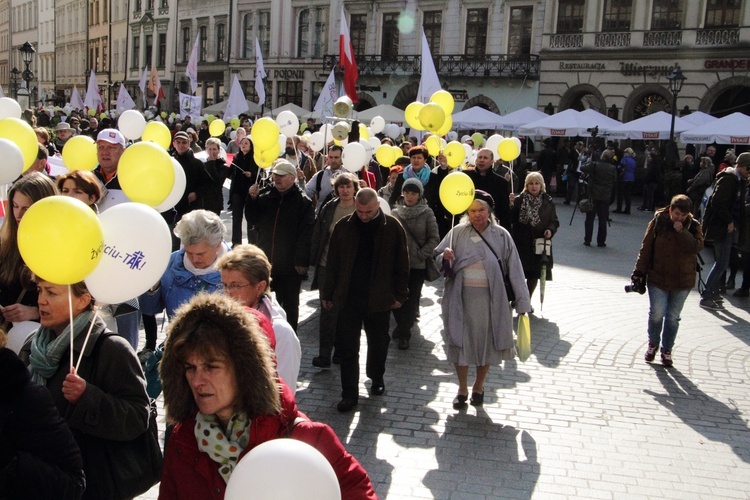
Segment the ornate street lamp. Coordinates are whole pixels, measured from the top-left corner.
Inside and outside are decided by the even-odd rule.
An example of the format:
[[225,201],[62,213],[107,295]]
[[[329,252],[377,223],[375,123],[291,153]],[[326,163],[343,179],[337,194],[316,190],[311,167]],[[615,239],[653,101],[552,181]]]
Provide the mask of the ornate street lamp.
[[11,76],[11,83],[12,95],[16,100],[18,96],[18,80],[21,72],[14,66],[10,72]]
[[32,101],[31,96],[31,92],[30,81],[34,79],[34,73],[30,69],[30,65],[33,60],[35,49],[27,40],[19,49],[21,53],[22,59],[25,65],[25,69],[22,74],[22,78],[25,83],[26,93],[29,100],[26,106],[30,106]]
[[667,78],[669,82],[669,86],[673,97],[671,109],[671,122],[670,135],[669,137],[670,143],[674,143],[674,129],[676,113],[676,109],[677,97],[681,90],[683,84],[686,79],[680,67],[677,63],[671,74]]

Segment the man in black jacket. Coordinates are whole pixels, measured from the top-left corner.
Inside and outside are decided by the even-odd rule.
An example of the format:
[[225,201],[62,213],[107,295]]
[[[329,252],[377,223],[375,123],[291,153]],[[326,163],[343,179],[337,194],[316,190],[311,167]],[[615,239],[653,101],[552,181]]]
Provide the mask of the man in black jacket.
[[203,168],[202,162],[194,157],[193,152],[190,147],[190,138],[186,132],[181,131],[176,133],[173,139],[174,157],[182,167],[185,173],[186,179],[186,186],[185,191],[182,197],[175,206],[177,213],[175,224],[186,213],[190,211],[189,205],[197,200],[197,186],[199,175]]
[[595,161],[581,167],[582,172],[589,175],[588,182],[589,198],[594,209],[586,213],[584,245],[590,246],[592,240],[594,219],[598,218],[597,247],[606,247],[607,227],[609,216],[609,208],[612,192],[617,179],[616,167],[612,163],[614,152],[610,149],[606,149],[602,153],[599,161]]
[[302,278],[307,273],[311,240],[314,223],[314,209],[311,201],[302,191],[297,184],[297,168],[284,159],[275,162],[271,170],[273,183],[273,187],[260,193],[258,183],[250,187],[247,212],[249,224],[258,230],[258,246],[263,249],[272,265],[272,287],[278,301],[286,312],[288,323],[297,331],[299,311],[299,297]]
[[487,148],[478,150],[474,170],[466,171],[466,173],[472,180],[476,189],[482,190],[490,194],[495,201],[494,214],[497,219],[499,224],[509,231],[511,228],[511,221],[509,204],[510,184],[505,178],[493,172],[492,167],[494,159],[492,151]]

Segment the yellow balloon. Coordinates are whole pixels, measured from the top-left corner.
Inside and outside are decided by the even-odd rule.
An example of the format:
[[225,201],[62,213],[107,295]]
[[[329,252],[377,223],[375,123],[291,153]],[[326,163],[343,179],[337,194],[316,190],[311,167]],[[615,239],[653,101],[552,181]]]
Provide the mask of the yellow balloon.
[[365,125],[361,123],[359,125],[359,131],[360,139],[369,140],[370,136],[366,125]]
[[264,164],[268,163],[272,163],[279,158],[281,151],[281,147],[278,140],[272,147],[266,150],[261,151],[261,157]]
[[431,135],[433,136],[428,137],[424,144],[427,149],[430,156],[437,156],[440,151],[441,142],[439,137],[435,135]]
[[160,146],[165,150],[169,149],[172,142],[171,134],[167,126],[160,122],[152,121],[147,123],[147,124],[142,135],[142,141],[146,141],[158,144]]
[[155,208],[165,200],[172,190],[175,179],[174,167],[171,159],[166,150],[151,142],[139,142],[127,148],[121,156],[118,166],[118,178],[122,190],[131,201],[142,203]]
[[376,159],[381,166],[386,167],[390,167],[394,164],[396,157],[393,152],[392,147],[386,144],[383,144],[376,149],[375,155]]
[[439,105],[435,103],[428,103],[419,111],[419,120],[424,129],[431,131],[440,129],[445,121],[445,113]]
[[212,137],[219,137],[224,133],[226,126],[222,120],[217,119],[212,122],[209,126],[209,132]]
[[271,148],[273,144],[278,142],[280,132],[278,124],[272,119],[268,117],[264,117],[257,120],[252,126],[251,131],[251,135],[255,148],[263,151]]
[[240,126],[240,122],[239,118],[235,117],[236,118],[231,118],[230,123],[232,129],[237,130]]
[[477,132],[475,132],[471,137],[474,143],[474,148],[478,148],[482,146],[485,142],[484,137],[481,133]]
[[454,100],[452,94],[445,90],[441,90],[436,92],[431,96],[430,101],[439,105],[443,110],[446,116],[451,115],[454,109]]
[[511,161],[516,159],[520,154],[520,148],[517,142],[511,138],[505,138],[498,144],[498,152],[501,159],[505,161]]
[[406,122],[412,129],[419,130],[426,130],[423,126],[420,121],[419,115],[424,106],[424,104],[420,102],[411,102],[406,108],[404,112]]
[[445,119],[442,126],[438,130],[433,133],[441,137],[446,135],[451,129],[453,125],[452,116],[446,113]]
[[24,215],[18,229],[18,248],[25,263],[33,273],[46,281],[57,284],[66,285],[77,283],[83,280],[95,269],[101,258],[103,250],[103,231],[99,220],[94,211],[80,200],[65,196],[51,196],[40,200],[33,204]]
[[451,141],[445,146],[444,152],[448,165],[452,168],[456,168],[462,164],[466,156],[466,152],[462,144],[457,141]]
[[89,109],[88,111],[88,115],[91,116],[95,116],[96,112],[96,109]]
[[17,118],[8,117],[0,120],[0,138],[8,139],[19,147],[23,156],[24,165],[22,171],[25,172],[36,160],[39,149],[37,138],[35,132],[27,122]]
[[395,160],[404,155],[403,151],[400,147],[396,146],[390,146],[393,153],[394,158],[394,162],[395,164]]
[[93,139],[88,136],[74,136],[65,143],[62,154],[63,163],[69,171],[82,170],[91,171],[98,165],[97,146]]
[[440,185],[439,192],[440,199],[443,205],[451,214],[456,215],[464,212],[470,206],[474,199],[474,184],[470,177],[462,172],[452,172],[443,179]]

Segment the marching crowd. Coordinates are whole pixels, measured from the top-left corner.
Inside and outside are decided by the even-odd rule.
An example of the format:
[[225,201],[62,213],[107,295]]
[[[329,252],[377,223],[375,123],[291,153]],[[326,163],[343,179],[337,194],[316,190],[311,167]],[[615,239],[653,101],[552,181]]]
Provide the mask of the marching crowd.
[[[484,381],[491,367],[514,357],[513,314],[533,313],[530,300],[540,281],[552,279],[553,260],[549,245],[559,226],[550,186],[570,204],[588,198],[584,244],[592,244],[594,219],[598,217],[597,246],[605,247],[610,204],[617,199],[617,213],[629,214],[637,154],[631,149],[562,144],[556,152],[546,140],[534,170],[508,168],[490,149],[479,147],[466,173],[474,185],[474,196],[460,220],[444,207],[439,188],[450,171],[444,155],[433,156],[415,138],[398,144],[405,154],[387,169],[373,160],[354,173],[342,167],[342,147],[332,144],[323,152],[312,151],[305,136],[289,137],[281,155],[267,171],[256,165],[248,120],[231,137],[211,138],[201,123],[198,131],[179,119],[172,124],[172,154],[186,174],[186,190],[174,207],[161,214],[174,234],[172,254],[163,276],[148,291],[126,303],[100,305],[82,282],[68,288],[36,278],[24,264],[17,245],[18,226],[29,206],[47,196],[75,196],[99,212],[127,200],[117,179],[118,162],[128,143],[111,121],[77,116],[45,124],[55,129],[52,141],[47,128],[37,128],[41,156],[59,153],[71,135],[89,133],[96,141],[99,164],[92,173],[77,171],[51,180],[43,162],[20,177],[8,192],[9,209],[0,231],[0,300],[4,331],[25,320],[40,323],[16,356],[7,349],[0,350],[0,498],[22,497],[131,498],[161,479],[160,498],[222,498],[237,462],[257,445],[279,437],[292,437],[315,446],[331,463],[344,498],[376,498],[369,476],[326,424],[311,422],[296,405],[295,394],[302,356],[321,370],[338,364],[341,374],[340,412],[354,411],[360,399],[360,331],[367,336],[366,376],[371,380],[369,395],[377,397],[386,391],[386,363],[390,341],[408,351],[424,282],[445,279],[442,312],[447,359],[455,367],[458,386],[453,408],[484,405]],[[647,361],[653,360],[661,342],[662,363],[670,367],[680,309],[695,281],[695,256],[703,247],[702,225],[691,215],[700,205],[699,187],[713,185],[712,165],[702,160],[678,191],[659,193],[651,186],[648,155],[643,210],[652,210],[661,199],[668,203],[649,224],[633,275],[633,283],[648,287],[650,302]],[[723,275],[745,226],[744,202],[736,213],[736,198],[744,200],[750,153],[744,153],[718,175],[703,220],[717,255],[700,305],[719,309]],[[302,353],[297,335],[301,283],[309,278],[320,297],[318,354]],[[164,456],[147,461],[154,397],[163,392],[169,427]],[[158,346],[156,316],[164,310],[169,322],[166,342]],[[230,209],[233,223],[228,231],[219,215]],[[140,321],[146,333],[145,347],[138,353]],[[111,317],[103,320],[92,312],[105,306]],[[222,193],[226,179],[231,181],[227,200]],[[469,386],[470,366],[474,366],[474,382]],[[205,162],[194,154],[205,148]]]

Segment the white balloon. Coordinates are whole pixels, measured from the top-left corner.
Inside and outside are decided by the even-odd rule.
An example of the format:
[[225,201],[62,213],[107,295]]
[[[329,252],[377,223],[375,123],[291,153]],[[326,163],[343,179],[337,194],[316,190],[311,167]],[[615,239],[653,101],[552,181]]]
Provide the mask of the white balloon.
[[399,130],[401,134],[401,135],[405,135],[406,133],[406,128],[402,126],[398,128],[400,129]]
[[359,142],[364,148],[366,152],[366,163],[369,163],[374,153],[374,149],[373,147],[368,140],[362,139],[360,139]]
[[315,132],[310,135],[309,142],[310,148],[317,152],[322,150],[325,144],[324,138],[322,132]]
[[284,151],[286,147],[286,143],[287,137],[285,134],[279,134],[279,137],[278,142],[282,152]]
[[186,188],[186,180],[185,171],[176,159],[172,158],[175,176],[173,188],[165,200],[154,208],[158,212],[164,212],[174,207],[181,200]]
[[21,174],[23,170],[24,164],[23,154],[20,149],[15,143],[8,139],[0,138],[0,157],[3,161],[0,165],[0,185],[11,183],[17,179]]
[[380,197],[378,197],[380,208],[383,213],[387,215],[391,215],[391,209],[389,203],[384,198]]
[[376,116],[371,120],[370,125],[373,134],[377,134],[383,131],[386,125],[384,118],[380,116]]
[[158,212],[144,204],[130,202],[117,205],[103,212],[99,217],[102,227],[104,244],[102,257],[95,270],[84,279],[88,289],[94,298],[103,303],[112,304],[120,303],[137,297],[146,291],[158,281],[166,269],[171,255],[172,240],[168,225],[164,219]]
[[465,151],[465,157],[468,158],[470,157],[473,151],[473,149],[467,144],[463,143],[462,145]]
[[518,145],[519,151],[522,151],[522,144],[519,138],[517,137],[511,137],[510,139],[514,141]]
[[478,153],[478,151],[474,150],[473,150],[469,158],[469,163],[475,166]]
[[458,137],[458,136],[457,132],[453,131],[450,131],[446,136],[448,142],[457,141]]
[[372,135],[368,141],[374,150],[376,150],[381,144],[381,142],[379,138],[373,136]]
[[300,125],[299,120],[295,114],[292,111],[286,110],[280,113],[276,118],[276,122],[279,127],[281,133],[287,136],[291,136],[296,135],[299,129]]
[[307,499],[312,500],[341,500],[340,487],[333,468],[323,455],[313,447],[299,440],[286,438],[279,438],[264,442],[248,452],[237,464],[227,484],[224,499],[229,500],[243,500],[250,498],[269,500]]
[[388,124],[385,129],[385,131],[386,135],[392,139],[396,139],[401,135],[401,131],[399,126],[395,124]]
[[367,153],[363,145],[357,142],[353,143],[350,143],[345,146],[342,152],[342,163],[345,169],[351,172],[356,172],[362,169],[368,162]]
[[17,101],[11,98],[6,97],[2,97],[0,100],[0,119],[9,117],[14,118],[20,119],[22,112],[21,108]]
[[123,112],[118,121],[118,127],[124,137],[130,140],[135,140],[141,137],[146,127],[146,119],[139,111],[133,110],[128,110]]
[[237,135],[237,131],[235,130],[233,130],[230,134],[230,140],[235,140]]
[[498,147],[500,143],[504,138],[498,134],[494,134],[488,138],[484,147],[489,149],[492,151],[495,162],[500,158],[499,155]]
[[466,143],[466,141],[471,140],[471,136],[469,135],[464,135],[463,137],[462,135],[460,142],[462,143]]

